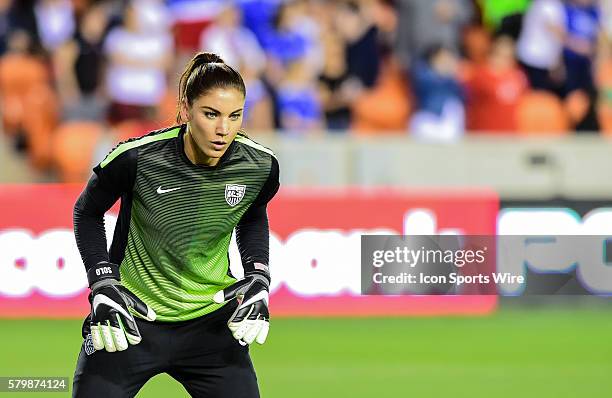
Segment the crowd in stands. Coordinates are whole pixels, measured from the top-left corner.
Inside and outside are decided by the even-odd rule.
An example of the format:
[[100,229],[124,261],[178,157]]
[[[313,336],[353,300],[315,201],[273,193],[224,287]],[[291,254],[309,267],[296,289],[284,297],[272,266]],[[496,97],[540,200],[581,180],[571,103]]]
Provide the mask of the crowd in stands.
[[187,60],[197,51],[213,51],[243,74],[247,88],[244,124],[247,131],[294,135],[319,134],[403,134],[435,142],[451,142],[469,134],[570,134],[585,132],[612,135],[612,0],[575,0],[0,0],[0,109],[4,131],[19,150],[26,152],[33,166],[41,170],[58,169],[63,180],[81,181],[95,151],[106,151],[118,141],[175,123],[178,77]]

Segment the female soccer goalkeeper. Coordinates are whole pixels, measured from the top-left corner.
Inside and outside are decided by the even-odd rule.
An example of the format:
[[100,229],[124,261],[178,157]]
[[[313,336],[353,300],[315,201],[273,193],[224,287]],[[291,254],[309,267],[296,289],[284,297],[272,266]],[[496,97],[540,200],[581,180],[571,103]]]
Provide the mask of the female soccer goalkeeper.
[[[119,144],[94,169],[94,173],[74,207],[74,228],[78,247],[85,265],[90,289],[91,312],[83,324],[83,341],[74,376],[73,397],[132,397],[153,376],[164,372],[178,380],[193,397],[259,397],[257,381],[247,347],[254,341],[263,344],[268,332],[268,291],[270,279],[268,271],[269,232],[266,207],[279,188],[279,165],[272,152],[240,132],[246,90],[241,76],[213,53],[199,53],[190,61],[180,80],[178,122],[183,124],[154,132]],[[233,229],[242,259],[245,277],[237,282],[230,272],[228,250]],[[103,215],[121,197],[121,206],[111,245],[107,252]]]

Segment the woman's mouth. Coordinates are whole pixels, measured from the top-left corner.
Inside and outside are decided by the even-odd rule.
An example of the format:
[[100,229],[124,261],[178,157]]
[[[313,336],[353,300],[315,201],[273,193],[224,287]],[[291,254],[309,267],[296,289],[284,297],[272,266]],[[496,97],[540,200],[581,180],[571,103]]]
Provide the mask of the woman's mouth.
[[227,144],[223,141],[221,140],[217,140],[215,141],[211,141],[211,143],[214,149],[217,150],[223,150],[223,149],[226,145]]

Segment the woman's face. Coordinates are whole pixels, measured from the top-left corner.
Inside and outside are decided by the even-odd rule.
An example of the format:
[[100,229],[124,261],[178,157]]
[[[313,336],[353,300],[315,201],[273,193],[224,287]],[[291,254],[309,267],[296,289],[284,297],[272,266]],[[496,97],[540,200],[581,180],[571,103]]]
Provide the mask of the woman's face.
[[241,92],[234,88],[215,88],[197,98],[191,105],[183,104],[183,120],[187,120],[190,133],[193,140],[205,157],[212,160],[221,158],[241,128],[245,98]]

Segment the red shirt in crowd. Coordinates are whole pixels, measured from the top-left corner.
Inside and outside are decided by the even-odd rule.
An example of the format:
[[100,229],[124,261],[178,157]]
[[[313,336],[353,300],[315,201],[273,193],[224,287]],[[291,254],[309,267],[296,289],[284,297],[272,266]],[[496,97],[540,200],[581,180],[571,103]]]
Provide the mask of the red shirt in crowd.
[[467,111],[467,127],[470,131],[490,133],[512,133],[516,132],[515,112],[519,101],[528,88],[528,83],[522,71],[517,67],[494,70],[491,66],[484,64],[473,68],[466,83],[468,92]]

